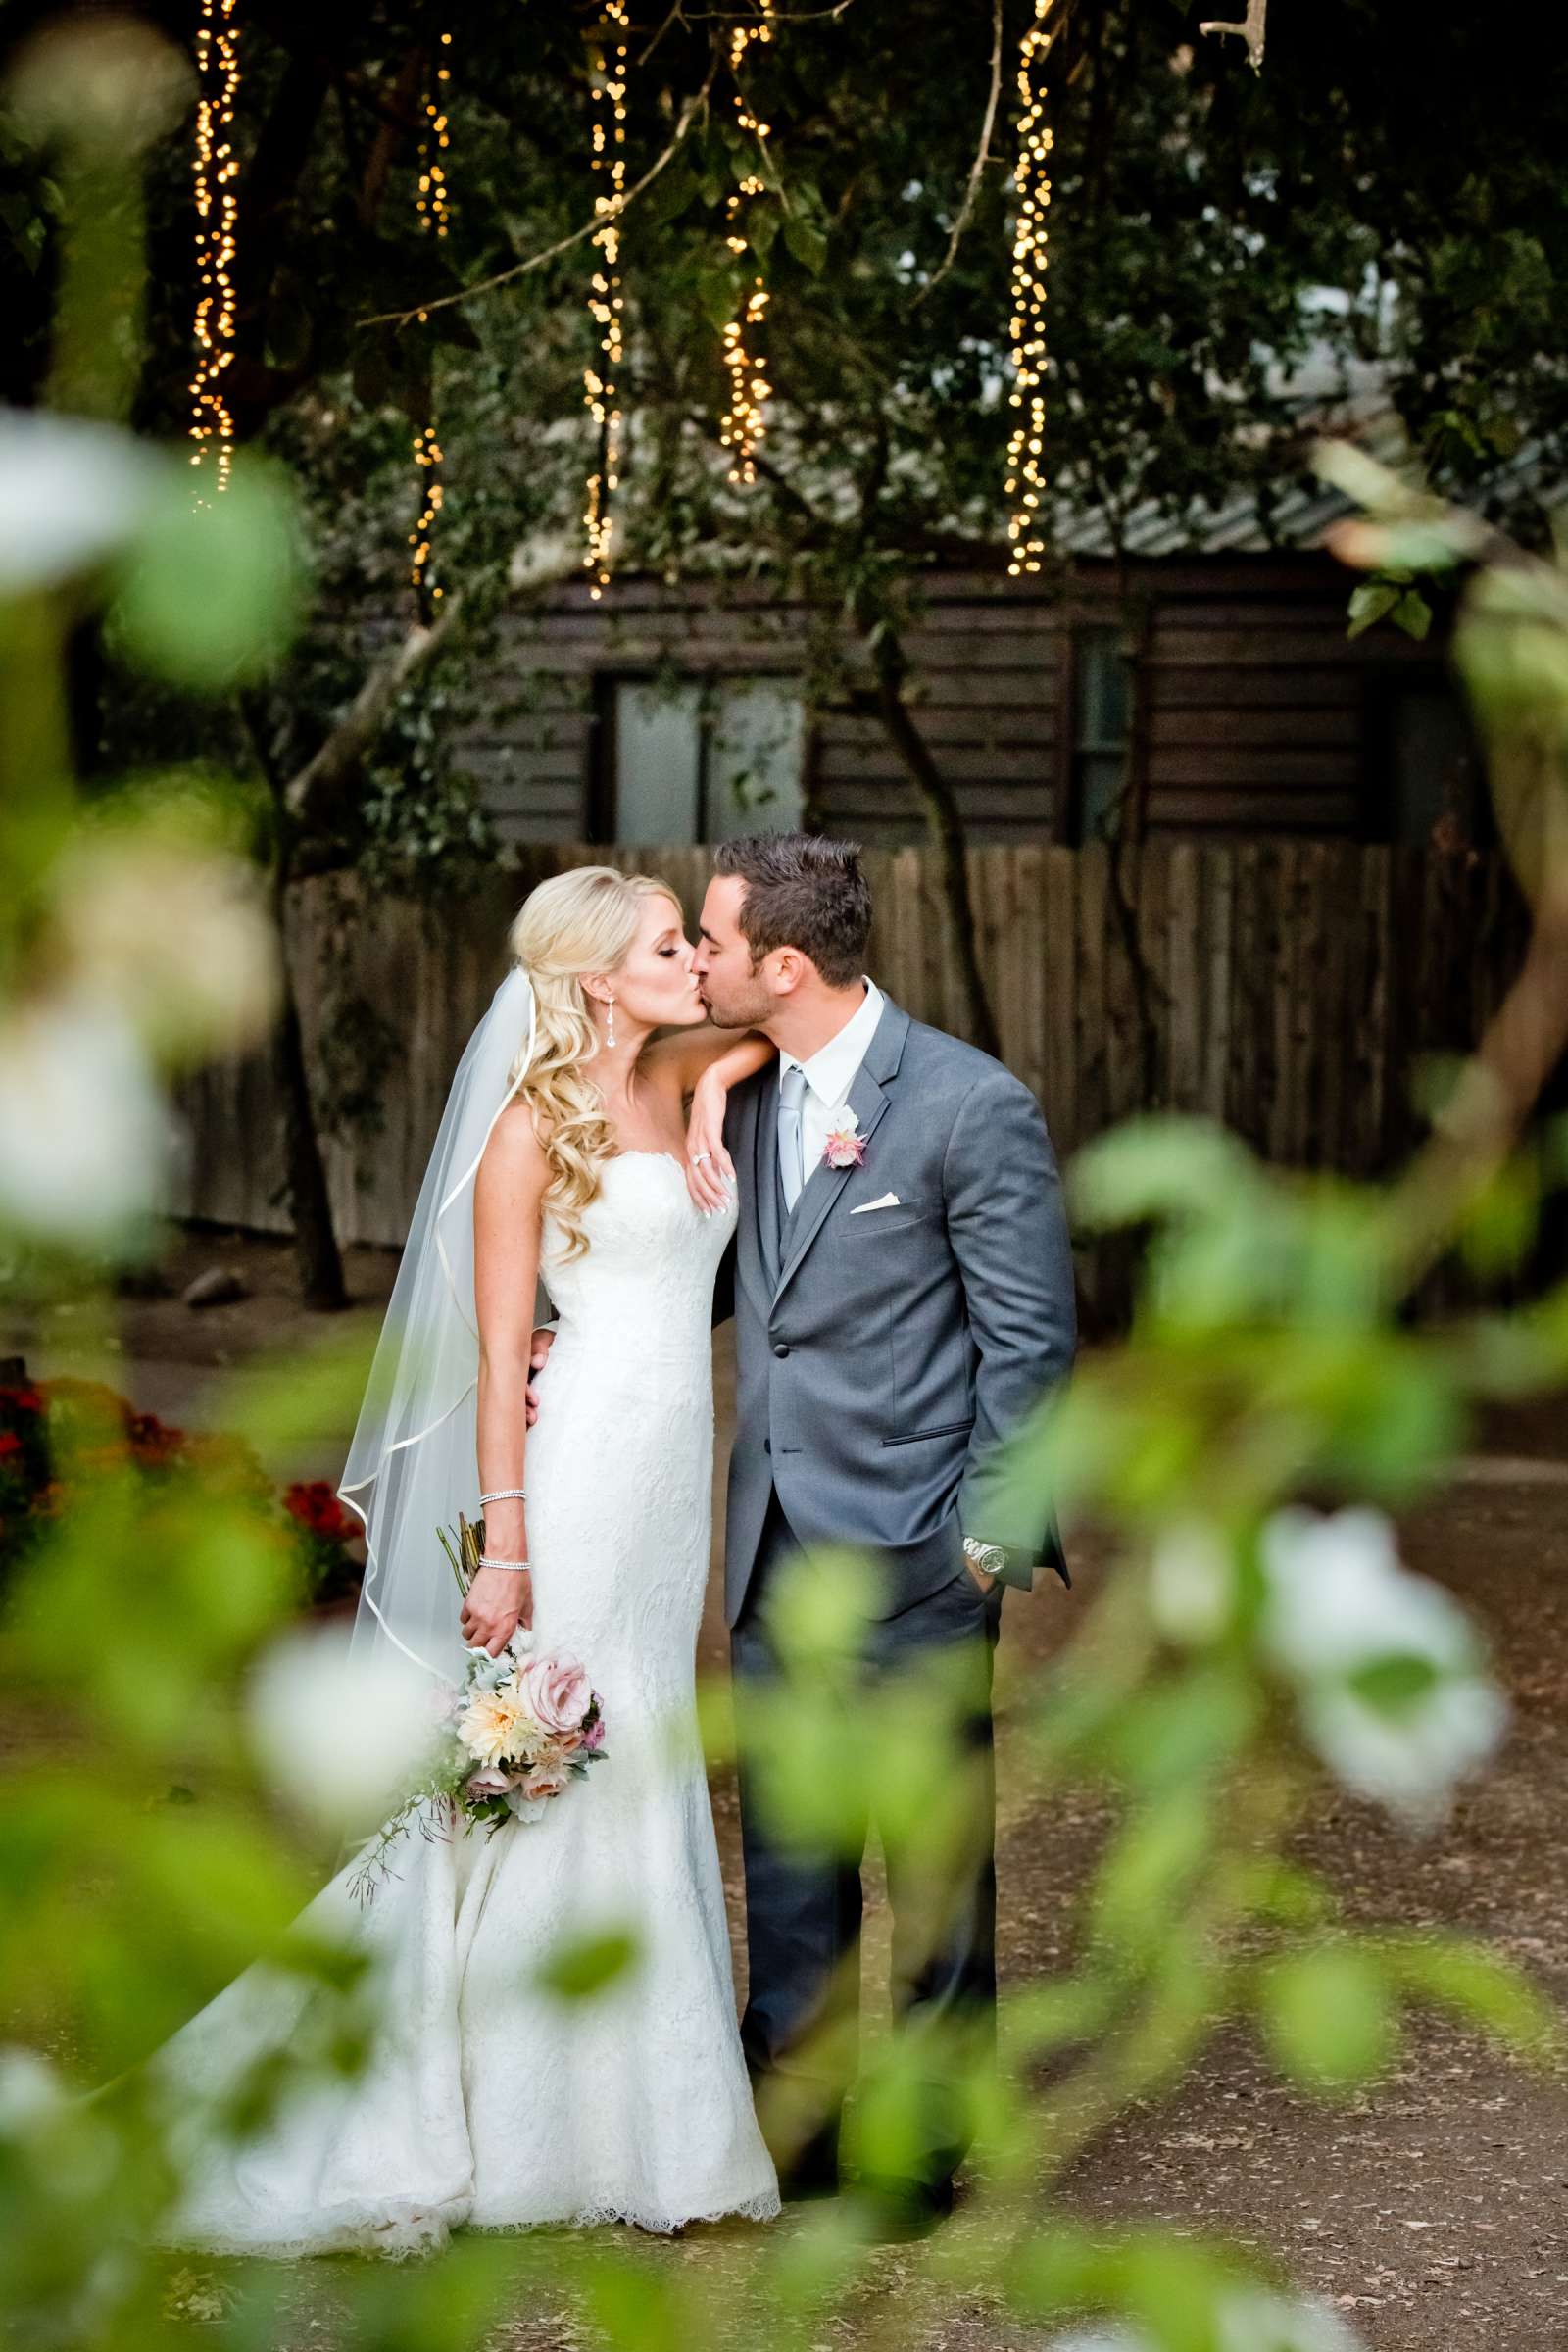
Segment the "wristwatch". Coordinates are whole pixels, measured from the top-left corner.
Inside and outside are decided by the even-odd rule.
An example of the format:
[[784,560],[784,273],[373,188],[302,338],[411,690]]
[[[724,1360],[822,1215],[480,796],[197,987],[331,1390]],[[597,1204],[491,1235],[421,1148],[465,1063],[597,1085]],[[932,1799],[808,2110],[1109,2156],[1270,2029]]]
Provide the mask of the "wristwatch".
[[984,1543],[974,1537],[965,1537],[962,1541],[962,1548],[965,1559],[972,1566],[993,1579],[1000,1579],[1006,1563],[1006,1554],[1004,1547]]

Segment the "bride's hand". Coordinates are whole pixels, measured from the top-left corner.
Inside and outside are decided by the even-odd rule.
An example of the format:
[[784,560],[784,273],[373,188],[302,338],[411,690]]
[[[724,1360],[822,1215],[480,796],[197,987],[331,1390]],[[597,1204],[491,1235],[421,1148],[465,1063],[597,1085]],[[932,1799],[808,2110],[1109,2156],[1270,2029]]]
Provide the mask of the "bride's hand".
[[735,1188],[735,1169],[723,1142],[723,1128],[728,1089],[710,1069],[700,1078],[694,1090],[687,1131],[687,1184],[694,1204],[706,1214],[723,1209]]
[[481,1567],[475,1574],[461,1608],[460,1625],[465,1642],[471,1648],[484,1647],[493,1657],[501,1652],[519,1624],[531,1630],[533,1611],[531,1572]]

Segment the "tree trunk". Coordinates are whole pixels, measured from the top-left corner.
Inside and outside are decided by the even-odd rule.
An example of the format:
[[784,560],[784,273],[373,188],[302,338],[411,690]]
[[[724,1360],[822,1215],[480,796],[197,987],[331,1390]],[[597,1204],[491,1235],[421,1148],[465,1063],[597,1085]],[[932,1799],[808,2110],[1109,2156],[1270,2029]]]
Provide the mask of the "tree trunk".
[[280,947],[282,1001],[271,1044],[272,1068],[283,1109],[285,1195],[293,1231],[295,1258],[302,1297],[307,1305],[320,1311],[338,1312],[350,1305],[333,1220],[311,1094],[299,1006],[283,925],[286,861],[280,857],[274,901]]
[[964,827],[956,793],[942,774],[902,693],[906,665],[899,642],[885,623],[871,633],[868,642],[877,681],[870,699],[919,796],[938,856],[942,888],[964,992],[971,1041],[1000,1059],[1002,1055],[1000,1033],[977,952],[975,915],[969,889]]

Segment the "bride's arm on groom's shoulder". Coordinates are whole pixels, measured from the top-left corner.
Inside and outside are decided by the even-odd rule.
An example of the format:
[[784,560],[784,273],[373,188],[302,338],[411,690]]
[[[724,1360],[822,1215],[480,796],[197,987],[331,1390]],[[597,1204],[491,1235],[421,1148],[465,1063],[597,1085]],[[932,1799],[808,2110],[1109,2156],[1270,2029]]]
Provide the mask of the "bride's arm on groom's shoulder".
[[[538,1272],[543,1200],[551,1170],[525,1107],[515,1104],[499,1118],[479,1165],[474,1186],[474,1297],[479,1345],[476,1466],[480,1494],[524,1487],[528,1387],[534,1349],[533,1312]],[[528,1571],[480,1570],[462,1607],[461,1623],[466,1642],[497,1653],[519,1624],[532,1624],[532,1585]],[[486,1555],[513,1561],[528,1559],[525,1502],[511,1497],[484,1507]]]
[[722,1136],[728,1097],[733,1088],[774,1060],[777,1048],[758,1031],[737,1035],[710,1024],[693,1030],[678,1031],[659,1041],[654,1049],[690,1103],[687,1122],[687,1183],[695,1204],[706,1212],[723,1208],[728,1191],[734,1188],[736,1174]]

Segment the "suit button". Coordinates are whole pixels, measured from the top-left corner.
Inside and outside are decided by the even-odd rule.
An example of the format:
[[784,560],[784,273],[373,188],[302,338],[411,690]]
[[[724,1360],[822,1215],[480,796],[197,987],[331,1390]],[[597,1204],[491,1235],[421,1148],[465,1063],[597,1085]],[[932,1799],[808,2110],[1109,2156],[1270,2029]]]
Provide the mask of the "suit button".
[[770,1455],[771,1451],[771,1444],[770,1439],[764,1439],[763,1449],[765,1455]]
[[773,1352],[776,1358],[787,1358],[791,1351],[788,1344],[779,1343],[774,1346]]

